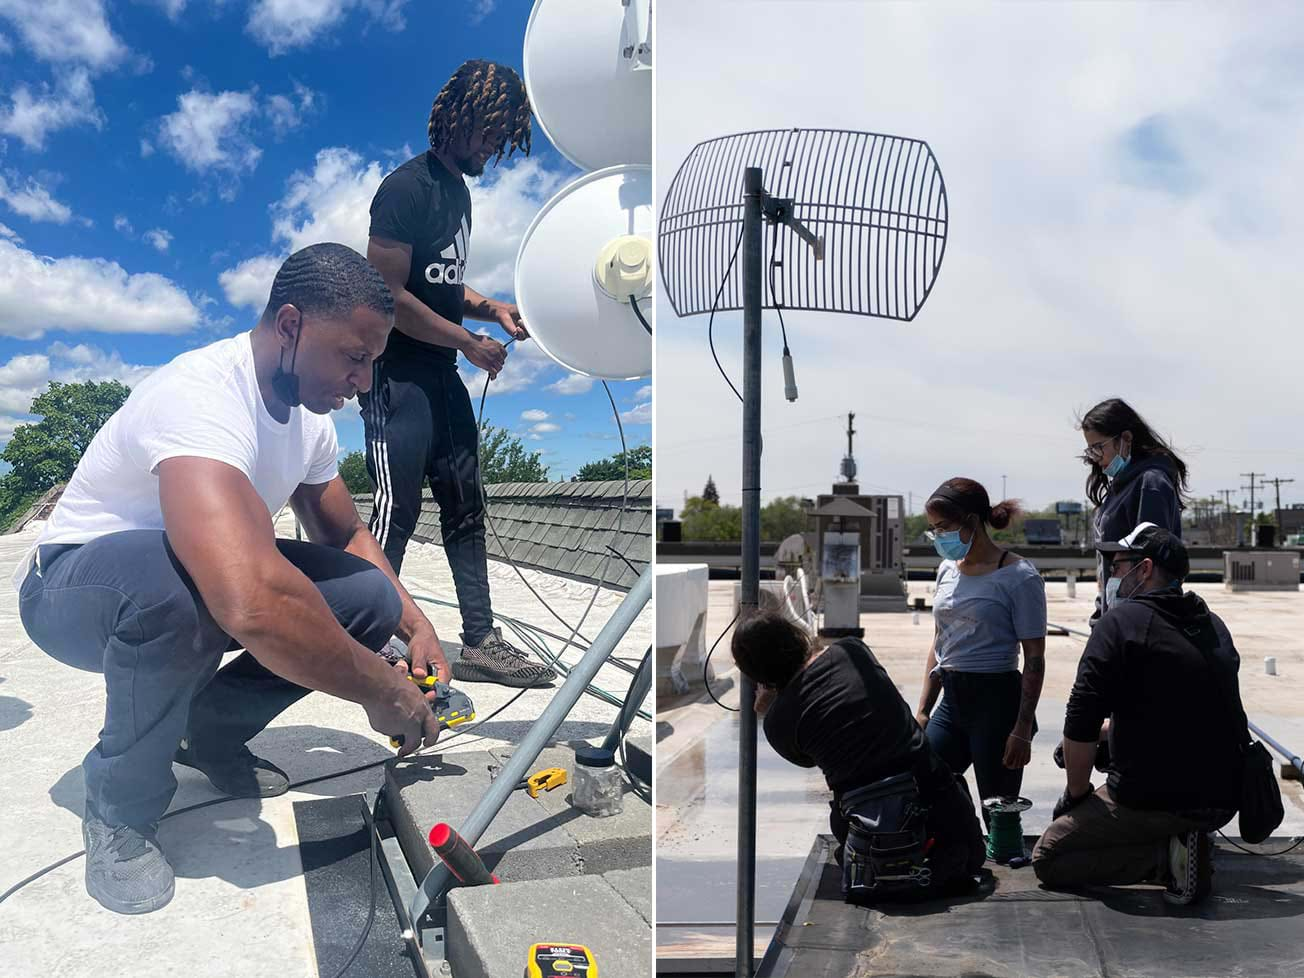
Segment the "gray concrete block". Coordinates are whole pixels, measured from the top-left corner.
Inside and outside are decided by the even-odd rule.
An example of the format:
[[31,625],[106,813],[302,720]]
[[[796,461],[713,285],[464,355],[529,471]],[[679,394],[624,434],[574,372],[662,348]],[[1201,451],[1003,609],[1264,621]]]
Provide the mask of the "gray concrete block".
[[652,872],[650,867],[627,870],[618,870],[603,874],[603,878],[607,880],[646,922],[652,923],[653,910],[652,887]]
[[[386,802],[398,839],[415,878],[421,880],[433,866],[436,858],[426,839],[432,825],[445,821],[456,828],[464,822],[489,786],[488,765],[498,763],[489,752],[471,751],[449,755],[447,761],[438,755],[386,765]],[[515,792],[475,847],[489,869],[505,880],[544,879],[580,875],[581,869],[578,841],[523,792]]]
[[[549,747],[542,752],[533,770],[559,766],[567,771],[567,784],[552,791],[540,793],[536,803],[576,841],[579,861],[584,874],[603,874],[611,871],[651,865],[652,807],[626,785],[623,801],[623,811],[618,815],[596,818],[584,814],[570,805],[574,774],[574,751],[568,747]],[[501,765],[511,756],[511,748],[497,748],[490,751]]]
[[585,945],[593,955],[600,975],[639,978],[652,976],[652,932],[650,924],[623,899],[612,884],[600,877],[525,882],[457,889],[449,896],[448,959],[457,978],[516,978],[524,972],[529,947],[538,942],[576,943]]
[[[505,881],[556,878],[651,866],[651,807],[629,789],[624,798],[624,813],[597,820],[569,805],[574,766],[573,750],[562,746],[544,749],[532,770],[558,766],[567,770],[568,784],[532,800],[524,790],[514,792],[476,846],[487,866]],[[512,751],[508,747],[492,751],[471,751],[393,763],[386,767],[386,800],[397,835],[414,876],[421,880],[434,864],[435,857],[426,840],[431,827],[442,820],[458,828],[474,808],[490,784],[489,765],[503,766]]]

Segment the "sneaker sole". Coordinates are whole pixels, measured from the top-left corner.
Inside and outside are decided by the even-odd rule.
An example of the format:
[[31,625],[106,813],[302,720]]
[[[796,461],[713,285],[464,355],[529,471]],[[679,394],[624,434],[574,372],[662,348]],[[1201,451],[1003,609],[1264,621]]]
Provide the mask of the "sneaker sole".
[[161,909],[172,900],[175,890],[174,882],[170,883],[163,893],[155,897],[143,901],[133,902],[122,902],[95,891],[88,878],[85,886],[89,895],[105,908],[116,913],[127,915],[134,915],[148,913]]
[[525,679],[492,672],[479,666],[459,660],[452,665],[453,678],[460,682],[490,683],[513,688],[539,688],[548,686],[555,680],[556,674],[546,675],[533,679]]

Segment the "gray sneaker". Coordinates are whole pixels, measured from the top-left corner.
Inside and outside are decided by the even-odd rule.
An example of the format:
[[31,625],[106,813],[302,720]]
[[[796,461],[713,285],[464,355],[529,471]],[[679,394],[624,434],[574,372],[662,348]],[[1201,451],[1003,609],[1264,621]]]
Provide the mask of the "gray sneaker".
[[83,837],[86,850],[85,884],[88,893],[107,909],[123,914],[147,913],[162,908],[172,899],[174,892],[174,872],[157,843],[155,825],[144,831],[128,826],[110,826],[100,819],[88,801],[83,818]]
[[453,678],[461,682],[487,682],[517,688],[544,687],[556,679],[556,672],[545,664],[533,661],[501,637],[500,630],[495,628],[477,645],[463,645],[461,655],[452,665]]

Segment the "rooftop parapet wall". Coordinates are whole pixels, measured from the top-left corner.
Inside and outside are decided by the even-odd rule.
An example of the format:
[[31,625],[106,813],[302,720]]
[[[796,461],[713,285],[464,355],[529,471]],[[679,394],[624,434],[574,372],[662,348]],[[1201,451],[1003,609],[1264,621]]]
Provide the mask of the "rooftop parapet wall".
[[[652,480],[631,480],[628,485],[628,497],[622,513],[623,480],[595,482],[505,483],[486,486],[491,526],[485,533],[488,556],[504,561],[509,556],[517,565],[627,591],[653,558]],[[423,493],[422,511],[413,535],[420,542],[441,544],[439,512],[430,492]],[[371,496],[354,496],[360,517],[368,521],[373,510]],[[606,549],[613,546],[624,558]]]

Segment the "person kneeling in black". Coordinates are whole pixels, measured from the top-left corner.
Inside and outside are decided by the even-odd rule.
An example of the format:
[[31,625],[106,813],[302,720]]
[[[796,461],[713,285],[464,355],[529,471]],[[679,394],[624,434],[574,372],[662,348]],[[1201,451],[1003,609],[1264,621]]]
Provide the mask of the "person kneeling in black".
[[[1182,906],[1197,903],[1211,892],[1211,832],[1228,822],[1239,805],[1243,745],[1248,742],[1247,722],[1238,691],[1239,657],[1227,627],[1199,596],[1181,587],[1190,569],[1186,548],[1174,534],[1151,523],[1142,523],[1122,540],[1097,545],[1109,568],[1107,608],[1087,642],[1066,710],[1063,745],[1067,787],[1033,853],[1033,872],[1050,888],[1154,882],[1166,884],[1165,899]],[[1104,732],[1110,748],[1108,782],[1097,791],[1088,779]]]
[[872,651],[860,640],[848,637],[822,650],[815,647],[803,629],[778,611],[760,611],[738,625],[732,638],[732,654],[740,670],[757,685],[756,711],[764,716],[764,734],[779,755],[801,767],[819,767],[834,795],[829,824],[840,845],[835,855],[843,868],[843,891],[848,902],[926,898],[970,889],[984,860],[984,840],[967,787],[933,752],[911,710]]

